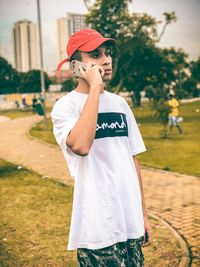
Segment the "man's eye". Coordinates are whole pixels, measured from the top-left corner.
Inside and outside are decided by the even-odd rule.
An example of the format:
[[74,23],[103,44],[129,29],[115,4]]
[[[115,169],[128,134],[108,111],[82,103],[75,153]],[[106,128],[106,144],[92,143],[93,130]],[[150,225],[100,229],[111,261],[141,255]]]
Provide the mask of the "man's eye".
[[98,58],[99,57],[99,53],[93,53],[90,55],[94,58]]
[[106,56],[111,56],[111,50],[109,48],[105,53]]
[[107,51],[105,54],[106,56],[110,56],[111,55],[111,51]]

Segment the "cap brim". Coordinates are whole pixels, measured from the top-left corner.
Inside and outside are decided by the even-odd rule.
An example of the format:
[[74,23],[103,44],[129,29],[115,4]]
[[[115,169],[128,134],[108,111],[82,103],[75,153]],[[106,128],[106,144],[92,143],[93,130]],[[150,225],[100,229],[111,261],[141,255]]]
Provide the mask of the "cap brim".
[[57,71],[59,71],[63,64],[66,64],[64,63],[69,62],[69,58],[63,60],[58,64],[57,69]]
[[116,45],[116,40],[111,38],[98,38],[94,39],[89,42],[88,42],[80,47],[79,48],[78,50],[84,52],[90,52],[94,50],[104,43],[110,43],[112,45]]

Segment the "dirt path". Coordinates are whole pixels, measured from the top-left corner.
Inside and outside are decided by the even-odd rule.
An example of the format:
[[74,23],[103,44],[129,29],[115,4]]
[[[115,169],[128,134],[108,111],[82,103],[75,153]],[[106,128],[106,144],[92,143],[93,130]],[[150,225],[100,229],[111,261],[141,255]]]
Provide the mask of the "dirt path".
[[[166,220],[177,232],[183,236],[191,250],[193,260],[192,267],[200,266],[200,179],[192,176],[183,175],[146,168],[142,168],[142,172],[146,201],[148,209],[150,212]],[[28,117],[7,121],[0,124],[0,157],[6,160],[26,167],[33,170],[42,175],[55,178],[65,183],[72,184],[72,182],[63,155],[58,147],[41,142],[34,139],[30,139],[27,135],[28,129],[41,118],[36,115]]]
[[55,146],[46,144],[38,141],[34,139],[30,139],[27,135],[27,133],[30,127],[41,119],[39,116],[35,115],[33,116],[20,118],[6,122],[0,124],[0,157],[6,160],[26,167],[29,169],[33,170],[42,175],[45,176],[53,177],[66,183],[70,183],[71,179],[63,156],[59,148]]

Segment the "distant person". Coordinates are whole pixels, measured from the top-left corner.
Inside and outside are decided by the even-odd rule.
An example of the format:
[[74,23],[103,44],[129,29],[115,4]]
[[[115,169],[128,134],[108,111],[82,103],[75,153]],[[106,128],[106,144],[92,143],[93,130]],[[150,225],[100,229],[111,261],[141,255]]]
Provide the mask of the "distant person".
[[20,105],[18,100],[16,100],[15,103],[17,110],[20,106]]
[[33,111],[36,111],[36,105],[38,101],[36,94],[35,93],[32,99],[32,105]]
[[43,116],[44,114],[44,100],[40,94],[38,98],[36,94],[35,93],[32,99],[32,104],[33,112],[36,112],[38,115]]
[[22,98],[22,106],[23,108],[27,108],[28,106],[27,102],[26,101],[26,97],[23,93]]
[[171,108],[171,110],[169,114],[169,119],[170,131],[172,132],[173,127],[175,126],[178,130],[181,135],[182,131],[182,130],[179,124],[180,120],[181,122],[182,120],[181,116],[179,119],[179,103],[173,94],[169,94],[169,97],[168,104]]
[[38,99],[41,103],[43,106],[44,102],[44,99],[42,95],[40,94],[38,98]]
[[58,69],[65,61],[71,61],[72,67],[78,80],[78,84],[76,88],[58,100],[55,104],[52,111],[53,131],[57,141],[61,148],[67,162],[71,175],[75,178],[73,207],[68,246],[68,250],[77,250],[78,267],[83,267],[106,266],[104,267],[136,266],[140,267],[144,266],[144,259],[141,247],[148,244],[152,241],[152,233],[145,204],[140,168],[137,159],[137,154],[145,151],[146,149],[132,111],[124,98],[106,90],[106,83],[112,79],[112,65],[111,50],[116,41],[110,38],[105,38],[97,31],[90,29],[85,29],[73,34],[69,39],[67,49],[68,58],[59,64]]

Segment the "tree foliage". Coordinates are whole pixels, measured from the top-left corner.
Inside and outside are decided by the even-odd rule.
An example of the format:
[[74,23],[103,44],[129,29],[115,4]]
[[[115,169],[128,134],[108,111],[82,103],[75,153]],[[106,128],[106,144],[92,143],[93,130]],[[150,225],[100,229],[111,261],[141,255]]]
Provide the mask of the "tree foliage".
[[191,69],[192,77],[198,82],[200,82],[200,56],[197,61],[192,61],[191,64]]
[[183,84],[182,85],[182,89],[183,87],[184,91],[188,93],[188,95],[195,97],[199,97],[200,93],[199,91],[200,91],[197,87],[200,82],[200,59],[199,57],[196,61],[192,61],[190,64],[191,76],[184,80]]
[[[7,60],[1,57],[0,58],[0,94],[21,93],[36,92],[40,92],[41,90],[40,70],[29,70],[31,71],[21,73],[17,72]],[[44,73],[45,77],[45,88],[48,89],[50,84],[51,84],[51,81],[48,76],[47,73]]]
[[72,79],[68,79],[63,82],[62,81],[62,86],[61,91],[65,91],[69,92],[75,88],[77,84],[77,81],[71,78]]
[[[167,49],[164,54],[162,49],[157,47],[158,37],[156,40],[155,36],[158,36],[157,27],[160,22],[153,17],[147,14],[129,13],[128,8],[128,3],[133,1],[128,1],[120,0],[116,1],[112,0],[108,1],[104,0],[97,0],[90,11],[90,12],[86,19],[86,23],[90,25],[105,36],[111,36],[117,40],[117,45],[113,52],[113,79],[109,86],[116,92],[118,92],[124,88],[129,91],[134,91],[136,98],[144,87],[151,85],[161,88],[171,83],[171,79],[175,78],[174,72],[175,62],[169,59],[167,53]],[[162,36],[168,24],[177,20],[174,12],[170,13],[164,12],[165,22]],[[159,38],[160,41],[161,36]]]
[[0,58],[0,94],[10,93],[11,92],[16,89],[19,84],[20,80],[19,74],[17,72],[12,66],[13,65],[9,64],[7,60],[1,57]]
[[[40,92],[41,90],[41,85],[40,70],[31,70],[25,73],[21,73],[20,75],[21,79],[19,89],[18,87],[18,92],[22,93],[35,92]],[[45,89],[48,89],[51,82],[47,74],[48,73],[44,73],[45,81]]]
[[177,18],[175,12],[170,12],[172,13],[166,12],[163,13],[163,14],[165,18],[165,22],[163,28],[157,41],[159,42],[161,39],[161,38],[164,34],[166,30],[167,25],[173,22],[176,22]]

